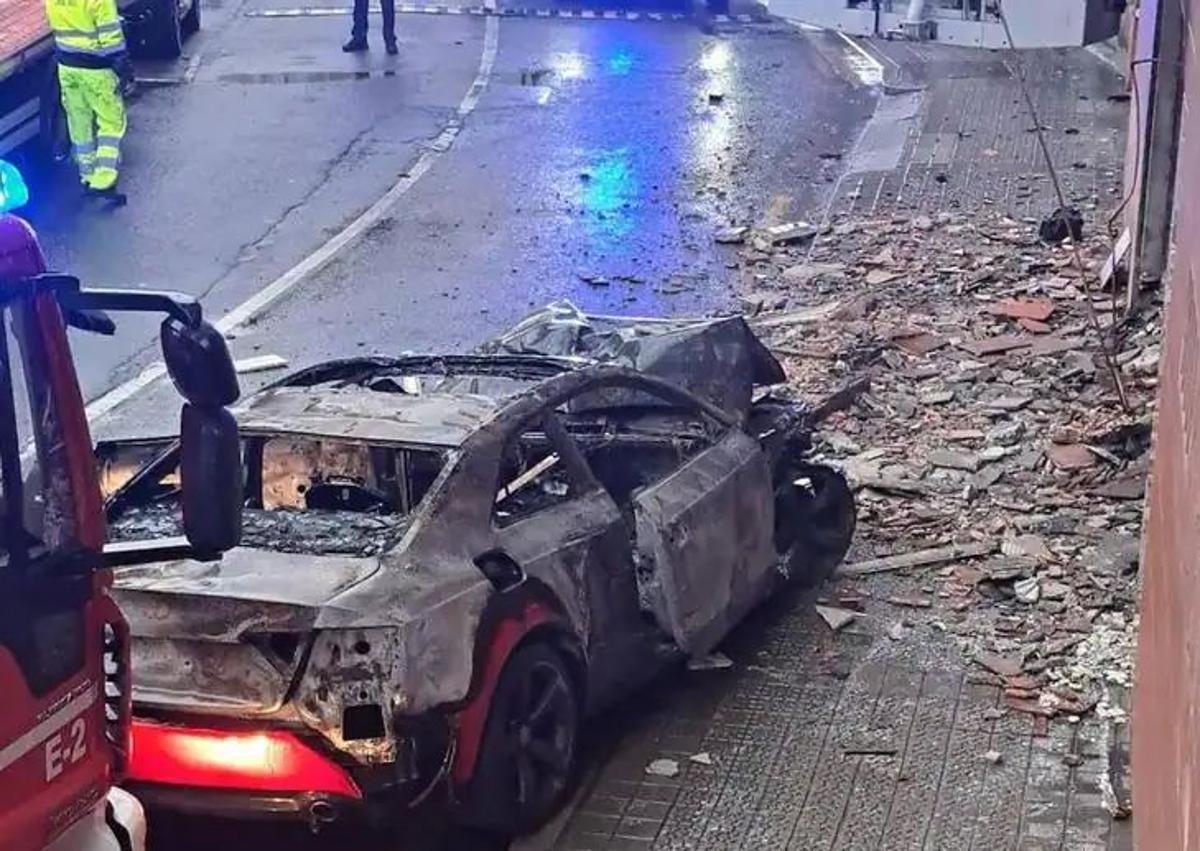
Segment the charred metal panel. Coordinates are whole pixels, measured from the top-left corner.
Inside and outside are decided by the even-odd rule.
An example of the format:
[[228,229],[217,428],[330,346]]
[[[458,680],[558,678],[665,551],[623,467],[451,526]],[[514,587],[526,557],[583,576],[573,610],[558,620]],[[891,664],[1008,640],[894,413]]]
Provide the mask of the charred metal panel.
[[776,578],[775,555],[772,549],[773,499],[766,459],[756,441],[736,430],[716,446],[697,455],[669,477],[635,497],[639,569],[642,592],[663,629],[667,631],[681,648],[694,655],[710,651],[751,608],[762,600]]
[[[749,408],[753,387],[781,383],[785,377],[782,367],[740,316],[711,319],[661,319],[596,316],[586,315],[568,301],[559,301],[536,312],[511,329],[481,346],[481,351],[581,357],[599,363],[629,367],[641,373],[668,380],[727,411],[744,412]],[[621,404],[618,393],[630,396],[631,390],[607,391],[588,402],[597,407],[609,407]]]
[[[237,601],[282,604],[286,607],[315,607],[326,603],[342,591],[368,577],[380,567],[377,559],[310,555],[238,548],[226,553],[221,561],[204,563],[186,560],[123,568],[116,573],[118,589],[123,594],[132,591],[153,592],[161,597],[158,604],[167,609],[174,607],[174,595],[212,598],[205,605],[216,606]],[[271,612],[272,606],[254,607],[263,612]],[[122,604],[135,602],[127,597],[120,597]],[[144,597],[138,605],[145,605]]]
[[249,644],[138,637],[132,642],[131,656],[134,675],[133,698],[138,705],[192,710],[244,716],[268,715],[276,712],[282,707],[291,679],[291,672],[278,670],[258,649]]
[[602,562],[596,549],[613,541],[607,534],[614,526],[623,526],[621,514],[610,497],[600,489],[543,510],[497,533],[499,547],[522,566],[528,576],[540,581],[550,588],[561,603],[573,629],[586,650],[591,631],[590,626],[593,607],[604,602],[589,598],[589,573],[602,569]]
[[438,394],[412,395],[382,392],[360,387],[307,389],[283,387],[261,393],[236,412],[240,429],[246,434],[308,434],[348,440],[455,448],[497,410],[497,402],[484,396]]

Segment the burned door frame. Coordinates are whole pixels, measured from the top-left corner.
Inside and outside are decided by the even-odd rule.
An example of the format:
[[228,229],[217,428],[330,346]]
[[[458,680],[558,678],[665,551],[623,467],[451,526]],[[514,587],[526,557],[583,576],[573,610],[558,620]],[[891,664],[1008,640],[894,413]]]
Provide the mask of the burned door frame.
[[[763,587],[774,582],[776,557],[773,546],[774,510],[769,463],[758,441],[734,426],[710,447],[689,458],[663,480],[638,492],[634,498],[637,533],[635,557],[641,576],[653,575],[651,586],[643,590],[660,625],[684,651],[693,656],[709,652],[747,612],[764,599]],[[724,530],[704,522],[708,514],[732,517],[735,522]],[[721,538],[720,532],[729,532],[731,539]],[[730,502],[725,509],[713,509]]]
[[[525,593],[536,594],[543,588],[549,591],[566,614],[588,661],[589,681],[587,691],[589,698],[600,699],[608,687],[600,679],[592,683],[591,676],[608,668],[603,627],[595,622],[598,613],[602,622],[609,607],[597,592],[597,578],[611,572],[613,560],[631,562],[631,547],[619,507],[592,472],[579,449],[567,433],[552,406],[547,406],[535,415],[523,419],[504,434],[500,444],[500,459],[504,458],[512,444],[533,427],[539,427],[560,462],[575,491],[511,523],[499,525],[493,504],[489,519],[492,548],[475,559],[486,575],[490,570],[489,562],[520,572],[511,578],[508,590],[523,588]],[[493,501],[502,488],[502,459],[492,491]]]

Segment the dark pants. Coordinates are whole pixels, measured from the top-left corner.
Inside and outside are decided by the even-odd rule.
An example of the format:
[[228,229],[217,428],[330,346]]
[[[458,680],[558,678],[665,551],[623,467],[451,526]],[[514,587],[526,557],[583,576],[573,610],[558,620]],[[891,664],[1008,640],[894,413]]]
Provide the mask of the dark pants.
[[[354,0],[352,37],[356,39],[365,39],[368,31],[368,8],[369,0]],[[382,11],[382,24],[385,43],[391,43],[395,41],[395,0],[380,0]]]

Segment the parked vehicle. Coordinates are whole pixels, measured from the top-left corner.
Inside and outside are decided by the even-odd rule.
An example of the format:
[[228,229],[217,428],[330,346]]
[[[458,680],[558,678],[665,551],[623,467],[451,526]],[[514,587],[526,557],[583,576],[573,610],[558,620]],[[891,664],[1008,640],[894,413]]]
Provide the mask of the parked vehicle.
[[[19,147],[29,145],[44,153],[57,152],[66,139],[53,58],[53,40],[45,22],[44,0],[9,0],[5,13],[5,29],[0,34],[0,157],[10,154]],[[199,30],[201,23],[201,0],[117,0],[123,16],[127,42],[134,56],[172,60],[180,56],[184,38]]]
[[[683,656],[707,653],[754,607],[792,580],[820,582],[845,554],[854,527],[854,500],[839,473],[804,460],[816,410],[752,392],[755,384],[781,381],[783,370],[740,319],[649,325],[584,317],[561,305],[475,355],[338,360],[296,373],[254,396],[239,412],[247,493],[242,545],[214,565],[183,558],[119,570],[114,591],[131,624],[135,678],[132,786],[151,806],[224,815],[286,815],[319,824],[347,816],[395,817],[439,789],[450,789],[461,821],[505,836],[529,831],[551,816],[570,788],[582,719]],[[131,540],[157,540],[177,533],[177,449],[170,440],[109,442],[100,448],[112,534]]]

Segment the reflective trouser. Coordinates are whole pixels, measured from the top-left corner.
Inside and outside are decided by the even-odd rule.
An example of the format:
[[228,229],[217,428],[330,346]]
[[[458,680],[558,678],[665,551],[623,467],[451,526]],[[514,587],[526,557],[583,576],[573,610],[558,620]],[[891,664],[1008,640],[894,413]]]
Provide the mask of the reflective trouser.
[[81,181],[92,189],[101,190],[112,188],[117,183],[120,154],[120,145],[126,130],[126,110],[120,92],[118,75],[112,70],[79,68],[60,65],[58,71],[63,106],[66,116],[73,155],[78,165]]

